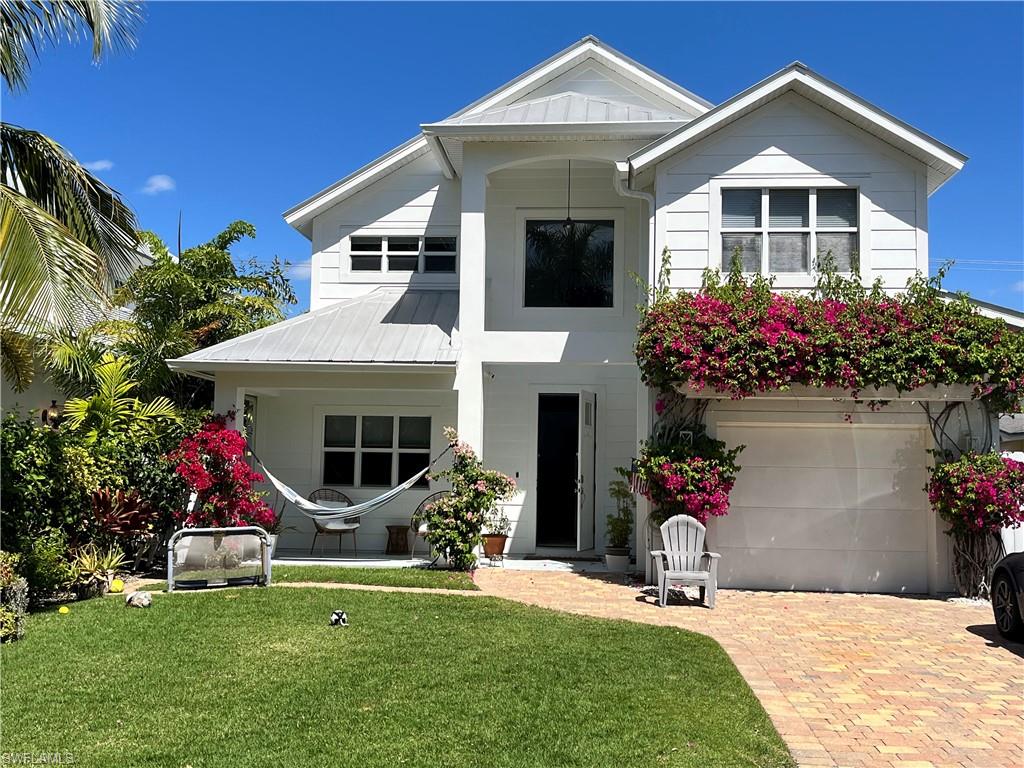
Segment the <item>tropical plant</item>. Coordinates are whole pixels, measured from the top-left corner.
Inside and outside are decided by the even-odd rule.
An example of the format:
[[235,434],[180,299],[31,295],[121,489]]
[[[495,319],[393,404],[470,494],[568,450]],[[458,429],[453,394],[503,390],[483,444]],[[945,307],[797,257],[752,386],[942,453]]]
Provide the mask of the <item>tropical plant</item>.
[[28,581],[19,574],[21,557],[16,554],[0,551],[0,642],[11,642],[24,636],[25,628],[25,618],[28,607]]
[[1018,528],[1024,521],[1024,464],[994,452],[979,453],[967,452],[955,460],[937,464],[932,470],[927,490],[932,509],[950,526],[947,532],[953,543],[953,574],[960,594],[972,597],[986,597],[993,567],[1002,552],[1000,534],[1003,528]]
[[246,441],[240,433],[227,427],[227,416],[215,415],[207,420],[196,433],[183,439],[178,447],[168,457],[175,467],[175,471],[196,494],[196,500],[191,510],[180,510],[176,516],[179,523],[188,527],[222,527],[248,525],[271,526],[276,519],[274,512],[264,501],[265,493],[254,490],[251,485],[264,481],[263,476],[253,470],[246,461]]
[[716,272],[706,272],[702,289],[696,293],[660,294],[657,302],[643,314],[635,350],[645,383],[662,391],[684,384],[740,399],[769,390],[785,390],[796,384],[860,391],[883,387],[905,392],[927,385],[968,384],[992,411],[1019,411],[1024,390],[1024,334],[1013,333],[1003,320],[982,316],[964,294],[950,298],[940,292],[941,276],[929,280],[919,276],[909,281],[906,293],[889,295],[878,282],[868,289],[857,276],[845,277],[825,268],[812,294],[774,292],[771,281],[759,275],[747,280],[736,267],[723,283]]
[[131,312],[127,319],[101,321],[77,334],[61,334],[50,338],[47,347],[51,377],[73,390],[85,387],[90,361],[107,349],[130,362],[144,396],[170,395],[182,406],[193,400],[197,392],[211,393],[208,386],[170,371],[165,361],[283,320],[285,308],[297,300],[285,273],[286,264],[275,258],[268,266],[252,260],[236,266],[230,250],[243,237],[255,237],[255,229],[246,222],[236,221],[208,242],[188,249],[173,258],[164,243],[151,233],[140,233],[152,256],[152,263],[139,267],[113,297],[113,304]]
[[[0,122],[0,330],[3,342],[0,346],[5,376],[19,387],[27,386],[32,377],[32,357],[24,353],[28,340],[49,328],[72,328],[89,306],[101,305],[106,294],[127,275],[136,259],[137,238],[134,216],[116,192],[86,170],[62,146],[42,133]],[[92,38],[93,58],[98,61],[107,50],[134,46],[134,32],[141,18],[140,4],[118,0],[68,0],[23,2],[19,0],[1,0],[0,5],[0,71],[12,92],[25,88],[32,60],[44,45],[67,39],[74,41],[86,32]]]
[[130,361],[104,354],[94,371],[97,387],[91,396],[66,401],[63,412],[66,425],[70,430],[83,432],[87,443],[93,443],[102,437],[135,428],[154,428],[161,423],[177,421],[178,413],[173,403],[166,397],[158,397],[146,403],[131,395],[138,385],[133,379]]
[[644,443],[636,463],[636,472],[644,489],[643,494],[652,504],[650,521],[657,526],[676,514],[690,515],[705,525],[711,516],[723,516],[728,513],[730,493],[739,469],[735,460],[745,446],[728,449],[724,442],[711,438],[700,425],[695,425],[685,440],[668,442],[652,439]]
[[42,532],[30,542],[24,553],[24,574],[28,582],[31,603],[36,606],[41,605],[48,600],[60,598],[65,595],[73,580],[74,573],[69,559],[70,555],[67,535],[60,529],[50,529]]
[[447,480],[450,485],[450,492],[428,506],[425,512],[425,520],[428,526],[426,537],[436,552],[444,556],[450,567],[456,570],[469,570],[475,563],[474,549],[481,543],[481,534],[486,515],[494,509],[498,502],[508,500],[515,493],[515,481],[500,472],[486,469],[471,447],[460,440],[454,427],[446,427],[444,432],[452,451],[452,467],[431,475],[431,479]]
[[124,564],[124,555],[117,547],[101,550],[92,543],[81,548],[76,554],[71,566],[71,585],[80,600],[102,595],[109,589],[110,583],[118,571]]
[[621,467],[617,467],[615,471],[621,478],[609,482],[609,493],[616,506],[616,513],[607,515],[606,522],[606,534],[609,546],[615,548],[628,548],[633,528],[633,519],[635,508],[635,499],[634,494],[630,486],[625,480],[629,475],[629,471]]

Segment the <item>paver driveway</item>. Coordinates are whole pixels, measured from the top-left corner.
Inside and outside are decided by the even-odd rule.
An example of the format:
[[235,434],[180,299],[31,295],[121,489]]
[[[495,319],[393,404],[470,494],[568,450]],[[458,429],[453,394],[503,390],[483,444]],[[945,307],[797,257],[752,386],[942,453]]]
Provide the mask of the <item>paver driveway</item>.
[[999,642],[987,607],[919,598],[876,595],[720,591],[715,611],[692,604],[658,608],[654,600],[615,577],[592,574],[480,569],[476,579],[485,593],[567,612],[677,626],[710,635],[720,642],[751,686],[801,765],[856,766],[982,766],[994,768],[1024,767],[1024,645],[1006,645]]

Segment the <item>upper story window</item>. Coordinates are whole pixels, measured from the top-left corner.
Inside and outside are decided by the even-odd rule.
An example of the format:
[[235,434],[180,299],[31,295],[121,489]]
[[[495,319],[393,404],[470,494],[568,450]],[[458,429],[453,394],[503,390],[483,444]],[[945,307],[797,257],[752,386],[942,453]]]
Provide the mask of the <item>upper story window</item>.
[[529,307],[549,307],[604,308],[613,306],[614,270],[614,220],[580,220],[567,224],[563,220],[526,220],[525,227],[525,287],[524,306]]
[[357,272],[452,273],[456,271],[457,242],[454,236],[429,236],[387,235],[383,236],[350,236],[351,271]]
[[810,272],[816,260],[830,253],[837,269],[844,272],[851,272],[858,252],[858,208],[857,189],[831,188],[809,189],[785,188],[781,189],[723,189],[721,230],[722,244],[722,269],[726,271],[731,268],[733,256],[738,253],[744,272],[783,273]]

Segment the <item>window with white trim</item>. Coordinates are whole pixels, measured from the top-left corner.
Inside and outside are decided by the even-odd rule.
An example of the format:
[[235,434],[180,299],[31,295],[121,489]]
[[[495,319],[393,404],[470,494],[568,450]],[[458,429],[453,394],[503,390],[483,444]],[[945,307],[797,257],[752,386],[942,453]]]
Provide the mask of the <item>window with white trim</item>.
[[379,236],[353,236],[349,237],[351,266],[352,272],[452,273],[456,273],[457,239],[452,236],[383,235]]
[[[430,464],[431,416],[343,415],[328,414],[324,416],[322,473],[321,480],[324,486],[363,487],[394,487]],[[429,488],[429,483],[425,477],[412,486],[416,488]]]
[[729,271],[735,255],[739,257],[743,271],[749,273],[807,273],[829,254],[840,272],[852,271],[858,255],[858,191],[852,188],[754,188],[728,188],[722,190],[721,236],[722,240],[722,270]]

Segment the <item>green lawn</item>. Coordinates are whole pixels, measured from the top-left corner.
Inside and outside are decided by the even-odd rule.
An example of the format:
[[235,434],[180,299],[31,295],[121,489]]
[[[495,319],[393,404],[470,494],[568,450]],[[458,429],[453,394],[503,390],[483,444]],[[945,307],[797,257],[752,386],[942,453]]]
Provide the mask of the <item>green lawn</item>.
[[440,569],[408,568],[357,568],[326,566],[275,565],[272,569],[272,582],[312,582],[379,585],[407,587],[423,587],[459,590],[479,590],[468,573],[451,571]]
[[[761,706],[719,646],[710,638],[674,629],[566,615],[490,598],[309,588],[254,588],[156,596],[150,610],[126,609],[119,597],[74,604],[68,616],[50,612],[31,616],[26,639],[0,649],[3,677],[1,752],[72,753],[77,766],[244,768],[259,766],[446,766],[629,768],[636,766],[791,766],[793,762]],[[347,630],[327,626],[331,609],[346,609],[352,624]]]

